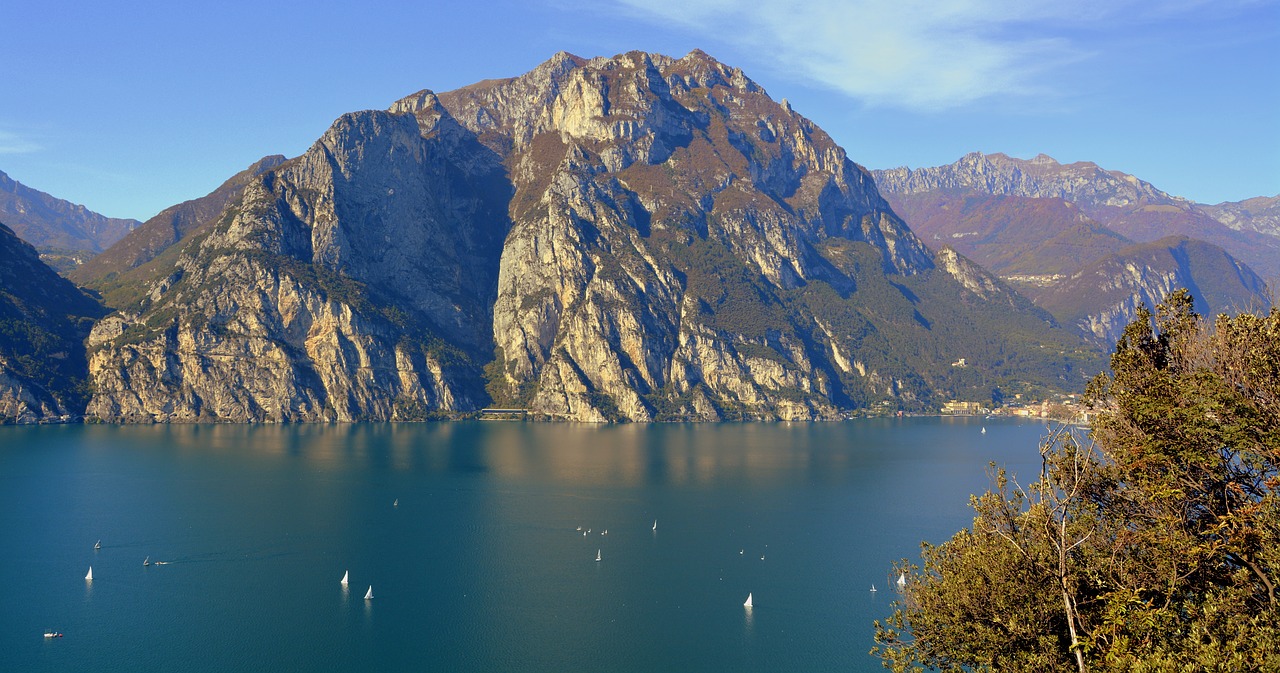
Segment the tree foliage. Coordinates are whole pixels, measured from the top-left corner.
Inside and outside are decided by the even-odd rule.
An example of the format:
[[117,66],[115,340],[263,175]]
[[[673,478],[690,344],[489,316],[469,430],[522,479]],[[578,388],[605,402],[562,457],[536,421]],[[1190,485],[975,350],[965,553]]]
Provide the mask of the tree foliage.
[[1124,333],[1111,360],[1112,372],[1091,382],[1088,398],[1100,411],[1089,443],[1067,428],[1054,429],[1041,445],[1042,469],[1035,482],[1022,486],[997,469],[992,490],[973,499],[974,524],[939,546],[923,545],[921,567],[900,563],[909,578],[893,616],[876,626],[876,653],[890,670],[973,670],[1280,671],[1280,399],[1280,308],[1263,315],[1220,316],[1211,330],[1195,314],[1189,292],[1171,293],[1153,315],[1144,308]]

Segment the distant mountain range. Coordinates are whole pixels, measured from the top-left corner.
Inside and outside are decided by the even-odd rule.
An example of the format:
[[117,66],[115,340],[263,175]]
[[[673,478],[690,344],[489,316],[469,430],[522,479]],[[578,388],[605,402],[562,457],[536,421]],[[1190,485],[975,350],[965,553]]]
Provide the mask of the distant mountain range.
[[140,224],[137,220],[105,217],[86,208],[28,187],[0,172],[0,220],[22,239],[36,247],[45,256],[45,260],[63,269],[70,268],[109,247]]
[[[1140,302],[1150,307],[1174,287],[1189,287],[1201,311],[1208,314],[1269,307],[1266,279],[1280,277],[1280,237],[1270,234],[1269,218],[1275,215],[1275,199],[1254,199],[1236,204],[1202,205],[1172,196],[1135,177],[1086,163],[1063,165],[1042,154],[1030,160],[972,153],[949,165],[931,168],[874,171],[878,187],[899,214],[931,247],[952,246],[1003,278],[1066,324],[1073,325],[1105,346],[1111,345]],[[1235,228],[1213,218],[1231,218]]]

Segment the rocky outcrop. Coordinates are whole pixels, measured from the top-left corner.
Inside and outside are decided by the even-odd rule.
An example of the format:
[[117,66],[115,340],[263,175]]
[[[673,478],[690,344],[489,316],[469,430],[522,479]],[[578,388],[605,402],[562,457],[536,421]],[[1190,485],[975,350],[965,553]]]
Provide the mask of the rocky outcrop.
[[[258,175],[206,231],[188,237],[170,268],[151,262],[142,300],[99,326],[90,341],[96,394],[89,411],[106,420],[311,420],[400,419],[473,409],[489,402],[528,409],[542,416],[589,421],[752,418],[791,419],[831,418],[874,402],[920,409],[937,395],[989,395],[992,385],[1062,379],[1062,363],[1013,364],[999,353],[1024,336],[1055,345],[1054,353],[1084,353],[1079,343],[1036,312],[1012,308],[966,264],[941,273],[929,251],[880,198],[870,177],[816,125],[770,97],[744,74],[698,51],[680,59],[637,53],[588,60],[562,53],[522,77],[484,82],[444,94],[421,90],[388,108],[343,116],[306,154]],[[958,374],[949,367],[959,348],[980,365]]]

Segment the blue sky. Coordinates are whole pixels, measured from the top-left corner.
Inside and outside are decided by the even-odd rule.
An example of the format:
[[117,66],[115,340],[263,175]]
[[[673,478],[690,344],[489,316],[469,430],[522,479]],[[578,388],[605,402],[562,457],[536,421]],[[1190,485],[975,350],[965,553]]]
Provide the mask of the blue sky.
[[697,47],[736,67],[823,127],[860,163],[871,168],[944,165],[973,150],[1028,158],[1042,152],[1064,162],[1088,161],[1136,175],[1173,194],[1209,203],[1280,194],[1280,0],[807,0],[540,0],[440,3],[225,0],[219,3],[147,2],[5,2],[0,8],[0,54],[6,67],[0,87],[0,169],[22,183],[111,216],[145,219],[171,204],[202,195],[265,154],[299,155],[343,112],[380,107],[423,87],[443,92],[481,79],[518,76],[562,49],[586,57],[641,50],[680,56]]

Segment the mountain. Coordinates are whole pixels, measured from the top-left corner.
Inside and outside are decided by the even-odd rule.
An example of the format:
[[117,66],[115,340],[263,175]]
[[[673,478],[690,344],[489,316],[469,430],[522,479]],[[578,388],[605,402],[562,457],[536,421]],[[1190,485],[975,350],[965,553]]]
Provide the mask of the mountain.
[[109,306],[138,300],[126,292],[124,297],[117,296],[121,288],[137,288],[125,274],[159,256],[175,244],[213,222],[231,203],[239,199],[245,187],[262,173],[278,166],[286,160],[282,155],[272,155],[261,159],[229,179],[208,195],[167,208],[136,228],[107,250],[65,273],[67,277],[78,284],[102,292]]
[[1029,161],[1001,155],[974,152],[966,155],[951,165],[914,169],[904,167],[874,172],[877,185],[883,193],[905,195],[944,190],[996,195],[1061,199],[1070,202],[1103,226],[1135,242],[1151,242],[1174,234],[1213,243],[1247,264],[1266,279],[1280,279],[1280,237],[1245,227],[1232,227],[1209,215],[1210,210],[1229,218],[1230,203],[1216,210],[1164,192],[1129,174],[1103,169],[1090,161],[1063,165],[1042,153]]
[[107,248],[140,224],[137,220],[105,217],[86,208],[28,187],[0,172],[0,221],[4,222],[21,238],[43,252],[50,253],[70,266]]
[[119,311],[98,324],[89,340],[95,391],[88,414],[108,421],[291,421],[426,418],[492,404],[523,407],[539,415],[588,421],[761,418],[832,418],[865,406],[930,409],[946,398],[989,399],[1010,391],[1077,388],[1102,365],[1101,355],[966,257],[949,250],[934,255],[893,213],[870,178],[826,133],[735,69],[697,51],[679,59],[637,52],[588,60],[562,52],[529,73],[438,94],[423,89],[385,110],[344,114],[306,153],[253,176],[221,213],[149,261],[121,275]]
[[1174,236],[1150,243],[1136,244],[1095,261],[1068,278],[1052,284],[1035,294],[1037,303],[1067,324],[1076,325],[1105,344],[1113,344],[1131,321],[1140,303],[1152,308],[1175,288],[1189,288],[1199,311],[1208,316],[1245,311],[1264,311],[1269,308],[1265,283],[1251,270],[1218,247],[1201,241]]
[[95,319],[106,313],[100,305],[42,262],[35,248],[22,240],[7,226],[0,224],[0,423],[24,423],[66,420],[82,413],[88,400],[86,352],[83,342]]
[[1198,204],[1197,209],[1232,229],[1243,231],[1251,231],[1272,236],[1280,237],[1280,195],[1272,197],[1258,197],[1237,202],[1225,202],[1214,205]]

